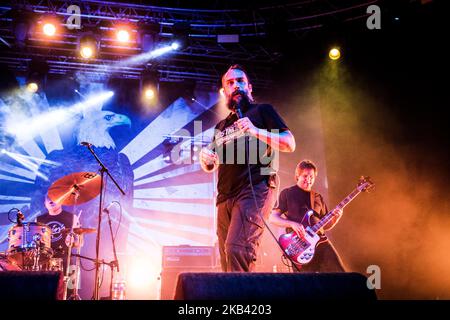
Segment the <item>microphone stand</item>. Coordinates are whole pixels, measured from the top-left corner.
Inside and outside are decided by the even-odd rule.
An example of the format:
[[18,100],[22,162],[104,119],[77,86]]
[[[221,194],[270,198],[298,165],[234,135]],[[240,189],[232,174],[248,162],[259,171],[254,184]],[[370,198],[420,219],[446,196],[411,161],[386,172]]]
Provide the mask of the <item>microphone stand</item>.
[[120,271],[119,266],[119,262],[117,256],[115,243],[115,239],[113,235],[113,233],[111,221],[110,214],[109,210],[106,208],[103,210],[107,213],[108,221],[113,248],[114,259],[115,260],[110,262],[111,271],[110,290],[110,297],[112,301],[113,295],[113,287],[114,271],[114,267],[116,267],[118,274]]
[[110,178],[122,194],[125,195],[125,193],[112,176],[109,171],[94,152],[90,143],[84,144],[94,157],[99,164],[101,168],[100,169],[101,176],[100,193],[98,216],[98,224],[96,242],[95,277],[94,290],[94,294],[93,296],[94,300],[99,300],[99,272],[100,266],[98,262],[99,258],[100,238],[101,230],[102,208],[103,196],[104,182],[104,174],[106,173]]
[[[111,275],[113,272],[114,267],[118,267],[118,263],[115,261],[107,262],[103,260],[100,261],[96,259],[84,256],[80,254],[72,254],[72,256],[79,258],[91,261],[95,263],[95,265],[101,265],[99,264],[107,265],[109,266],[111,270]],[[111,288],[111,295],[110,299],[112,300],[112,285]],[[77,300],[82,300],[80,299],[74,299]]]

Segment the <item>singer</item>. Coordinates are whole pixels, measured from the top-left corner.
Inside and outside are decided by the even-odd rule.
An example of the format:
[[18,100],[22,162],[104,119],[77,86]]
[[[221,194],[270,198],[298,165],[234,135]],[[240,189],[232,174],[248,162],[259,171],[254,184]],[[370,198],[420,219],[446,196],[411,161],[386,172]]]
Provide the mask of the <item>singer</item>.
[[272,106],[268,104],[255,104],[252,95],[252,86],[244,69],[238,65],[233,65],[225,73],[222,78],[222,88],[230,114],[216,125],[213,146],[209,148],[203,148],[200,154],[200,162],[202,169],[206,172],[212,172],[218,169],[217,200],[217,233],[220,253],[221,267],[224,272],[233,272],[238,271],[251,272],[254,268],[260,241],[265,225],[263,219],[267,218],[273,206],[275,199],[276,164],[274,160],[278,152],[293,152],[295,148],[295,139],[285,123]]

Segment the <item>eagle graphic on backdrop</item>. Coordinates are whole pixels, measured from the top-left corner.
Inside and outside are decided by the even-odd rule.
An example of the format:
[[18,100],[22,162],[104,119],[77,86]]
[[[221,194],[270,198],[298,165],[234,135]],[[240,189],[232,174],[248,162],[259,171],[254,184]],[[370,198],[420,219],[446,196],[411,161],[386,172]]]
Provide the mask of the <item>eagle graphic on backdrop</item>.
[[[126,197],[122,195],[105,173],[106,188],[104,192],[104,204],[114,201],[118,201],[124,206],[128,206],[132,197],[133,179],[133,172],[129,160],[124,154],[117,152],[115,143],[109,131],[114,127],[121,126],[131,126],[131,121],[127,116],[106,110],[101,110],[101,104],[84,112],[74,127],[72,144],[62,150],[55,150],[49,153],[46,159],[61,164],[58,166],[43,164],[38,169],[48,180],[43,179],[38,176],[35,182],[36,192],[32,198],[30,211],[35,212],[45,212],[44,196],[50,186],[59,179],[67,175],[78,172],[92,172],[99,173],[100,166],[86,146],[82,146],[80,142],[88,142],[92,144],[93,150],[126,194]],[[81,221],[84,227],[95,227],[98,215],[99,195],[96,198],[68,209],[68,210],[78,214],[81,210]]]

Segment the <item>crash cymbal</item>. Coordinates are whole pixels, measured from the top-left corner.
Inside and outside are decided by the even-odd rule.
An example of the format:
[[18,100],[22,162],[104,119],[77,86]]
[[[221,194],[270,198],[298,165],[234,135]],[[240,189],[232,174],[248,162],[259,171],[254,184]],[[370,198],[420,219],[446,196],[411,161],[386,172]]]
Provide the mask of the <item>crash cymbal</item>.
[[64,176],[53,183],[48,190],[48,195],[51,200],[62,205],[77,205],[88,201],[96,197],[100,192],[101,179],[99,175],[93,172],[77,172]]
[[[96,232],[96,229],[94,228],[73,228],[72,231],[76,234],[81,235],[79,234],[94,233]],[[70,229],[65,229],[64,228],[63,233],[68,233],[72,230]]]

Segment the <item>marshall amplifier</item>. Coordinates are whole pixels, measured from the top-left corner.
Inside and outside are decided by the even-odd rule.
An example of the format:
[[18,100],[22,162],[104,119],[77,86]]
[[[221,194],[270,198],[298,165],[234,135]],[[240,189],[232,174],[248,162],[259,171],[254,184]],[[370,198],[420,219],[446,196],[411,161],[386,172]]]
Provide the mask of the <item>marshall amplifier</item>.
[[214,267],[216,264],[216,260],[215,247],[211,246],[191,246],[188,245],[184,246],[163,246],[162,265],[163,269],[166,268],[171,268],[202,267]]

